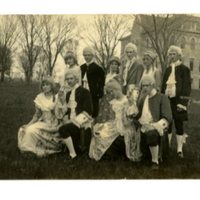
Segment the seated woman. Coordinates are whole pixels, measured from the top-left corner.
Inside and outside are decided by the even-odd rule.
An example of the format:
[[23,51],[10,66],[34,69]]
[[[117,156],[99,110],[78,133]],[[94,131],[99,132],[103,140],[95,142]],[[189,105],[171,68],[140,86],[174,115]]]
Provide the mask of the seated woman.
[[128,112],[131,107],[127,98],[125,95],[123,95],[121,86],[117,80],[111,80],[106,84],[105,89],[114,97],[110,102],[110,106],[107,111],[108,115],[106,121],[102,119],[102,121],[99,120],[98,123],[95,124],[93,129],[94,133],[91,141],[89,153],[89,157],[96,160],[100,160],[105,153],[111,146],[114,141],[120,136],[122,136],[124,140],[125,144],[125,151],[127,158],[133,161],[139,161],[141,156],[139,147],[140,141],[140,135],[136,132],[131,116],[135,113],[129,113],[130,116],[128,116]]
[[59,141],[57,132],[58,130],[58,121],[55,116],[54,111],[56,103],[56,100],[54,92],[54,83],[52,78],[48,77],[43,80],[41,84],[41,88],[42,92],[36,96],[34,101],[36,110],[34,115],[31,121],[27,124],[20,127],[18,134],[18,148],[23,152],[27,152],[25,151],[31,152],[39,156],[47,156],[45,155],[56,153],[61,151],[61,145]]

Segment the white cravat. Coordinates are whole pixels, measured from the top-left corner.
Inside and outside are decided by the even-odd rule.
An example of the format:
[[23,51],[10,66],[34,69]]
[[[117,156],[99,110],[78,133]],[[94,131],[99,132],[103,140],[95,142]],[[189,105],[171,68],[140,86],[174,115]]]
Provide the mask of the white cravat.
[[176,96],[176,86],[175,71],[175,67],[180,65],[181,63],[182,62],[178,60],[177,62],[171,63],[171,69],[172,67],[171,73],[166,83],[167,85],[165,92],[165,94],[171,98]]
[[149,95],[147,95],[145,99],[142,111],[142,114],[139,120],[140,124],[148,124],[152,122],[153,120],[153,118],[149,109]]
[[75,93],[76,89],[80,86],[77,84],[72,88],[71,92],[67,106],[71,109],[70,115],[70,119],[74,119],[72,118],[76,117],[76,111],[75,110],[77,106],[77,102],[75,100]]
[[87,71],[90,64],[94,62],[92,59],[92,61],[88,63],[84,63],[87,65],[87,69],[82,80],[83,82],[83,87],[88,90],[89,90],[89,86],[87,76]]
[[87,76],[87,72],[86,72],[82,80],[83,80],[83,86],[84,88],[89,90],[89,86]]

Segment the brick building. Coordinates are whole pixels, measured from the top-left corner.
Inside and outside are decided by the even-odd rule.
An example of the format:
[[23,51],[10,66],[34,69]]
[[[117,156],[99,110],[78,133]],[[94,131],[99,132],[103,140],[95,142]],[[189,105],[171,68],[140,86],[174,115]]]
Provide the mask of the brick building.
[[[191,69],[192,83],[192,88],[195,89],[200,89],[200,17],[196,16],[186,15],[184,15],[184,19],[183,22],[178,31],[179,33],[178,39],[171,42],[171,44],[173,44],[181,47],[183,50],[184,57],[183,58],[183,63]],[[123,55],[124,49],[127,43],[132,42],[136,44],[138,48],[138,53],[140,57],[146,48],[147,49],[151,48],[151,42],[147,35],[145,35],[143,29],[137,22],[137,20],[142,19],[140,18],[147,15],[138,15],[133,23],[132,29],[130,35],[127,36],[121,39],[121,54],[123,58]]]

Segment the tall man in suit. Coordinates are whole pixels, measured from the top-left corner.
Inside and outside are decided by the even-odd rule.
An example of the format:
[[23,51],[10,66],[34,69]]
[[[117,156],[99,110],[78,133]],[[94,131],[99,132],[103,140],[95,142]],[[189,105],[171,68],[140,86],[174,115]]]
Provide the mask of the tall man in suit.
[[103,95],[104,86],[105,78],[105,73],[103,69],[99,65],[95,63],[94,58],[94,52],[90,47],[86,47],[83,51],[83,55],[86,62],[85,64],[81,65],[82,83],[83,87],[89,90],[92,98],[93,107],[93,111],[92,116],[93,118],[97,117],[99,108],[99,100]]
[[[169,67],[167,67],[165,72],[164,74],[161,92],[166,94],[169,97],[173,116],[175,126],[176,130],[177,148],[178,157],[183,158],[183,156],[182,147],[185,139],[183,123],[185,121],[188,119],[187,110],[187,106],[191,90],[191,80],[190,69],[186,66],[182,64],[182,49],[177,46],[170,46],[168,53],[169,63]],[[169,139],[169,143],[171,142],[172,132],[172,126],[171,124],[169,135],[168,134]]]
[[123,92],[126,94],[129,89],[129,88],[138,87],[139,87],[140,80],[142,76],[143,72],[144,69],[142,64],[138,62],[137,53],[137,49],[136,45],[132,43],[128,43],[125,48],[126,60],[123,67],[122,68],[121,75],[123,82]]

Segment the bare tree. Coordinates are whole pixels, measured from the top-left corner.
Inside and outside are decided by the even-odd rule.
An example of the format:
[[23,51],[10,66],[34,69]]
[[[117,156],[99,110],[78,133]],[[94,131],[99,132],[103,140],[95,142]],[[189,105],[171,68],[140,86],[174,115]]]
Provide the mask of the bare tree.
[[154,14],[150,15],[140,15],[135,19],[135,23],[141,27],[143,31],[143,35],[147,36],[149,39],[151,43],[151,48],[154,49],[158,56],[161,66],[162,70],[165,70],[165,68],[167,64],[167,52],[170,45],[175,44],[176,44],[179,39],[181,35],[181,28],[182,24],[184,24],[186,19],[188,19],[189,18],[185,16],[187,15],[172,15],[168,14],[164,15],[157,15]]
[[19,58],[25,73],[26,81],[29,83],[31,81],[33,73],[33,69],[37,61],[39,55],[41,51],[41,48],[39,44],[39,40],[38,33],[40,32],[41,28],[39,25],[39,23],[38,16],[34,15],[22,15],[18,16],[19,21],[21,30],[21,33],[19,39],[19,45],[20,43],[22,49],[21,54]]
[[76,23],[75,18],[71,18],[66,16],[60,16],[44,15],[46,16],[42,16],[40,25],[42,29],[38,34],[42,48],[46,58],[47,58],[47,64],[48,74],[51,75],[56,62],[58,56],[61,52],[67,43],[70,38],[71,40],[73,30]]
[[5,81],[4,80],[5,73],[9,71],[12,64],[12,58],[14,51],[15,53],[15,48],[14,46],[16,42],[16,40],[19,34],[18,35],[17,26],[17,22],[15,16],[7,15],[3,16],[1,16],[0,33],[0,64],[1,78],[1,82]]
[[128,24],[129,17],[125,15],[99,15],[95,17],[95,18],[93,26],[89,27],[89,31],[88,32],[87,37],[89,41],[92,45],[96,51],[96,58],[98,63],[105,69],[107,68],[108,62],[111,57],[116,54],[116,50],[121,38],[125,36],[130,30]]

